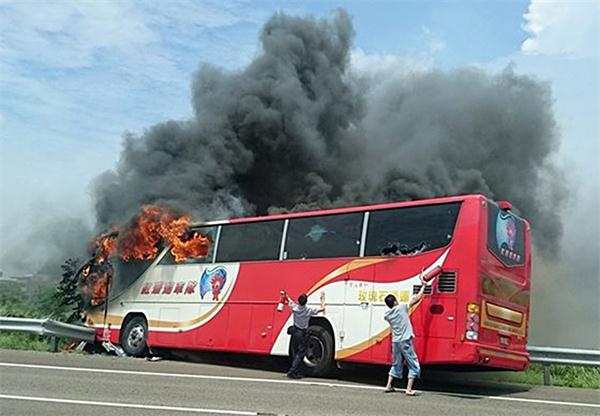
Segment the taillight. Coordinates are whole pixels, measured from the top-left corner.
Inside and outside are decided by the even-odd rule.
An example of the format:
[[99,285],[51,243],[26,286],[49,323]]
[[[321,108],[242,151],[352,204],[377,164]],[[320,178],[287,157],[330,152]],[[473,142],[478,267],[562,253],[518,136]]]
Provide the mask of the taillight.
[[465,339],[474,341],[478,340],[478,334],[480,321],[479,310],[479,305],[470,302],[467,306],[467,313],[466,326]]
[[474,303],[469,303],[467,306],[467,312],[479,314],[480,308],[479,310],[479,305]]

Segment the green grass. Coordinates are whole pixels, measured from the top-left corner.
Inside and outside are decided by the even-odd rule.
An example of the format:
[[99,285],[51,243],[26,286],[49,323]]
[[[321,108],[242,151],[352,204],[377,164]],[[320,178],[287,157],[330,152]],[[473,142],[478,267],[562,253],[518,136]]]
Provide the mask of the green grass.
[[32,350],[37,351],[49,351],[49,343],[48,338],[24,333],[12,332],[2,332],[0,335],[0,349]]
[[[550,365],[551,379],[552,386],[559,386],[581,388],[600,389],[600,368],[592,367],[569,366],[561,365]],[[543,385],[544,367],[540,364],[531,364],[528,370],[521,372],[512,372],[490,373],[481,376],[487,380],[526,384]]]

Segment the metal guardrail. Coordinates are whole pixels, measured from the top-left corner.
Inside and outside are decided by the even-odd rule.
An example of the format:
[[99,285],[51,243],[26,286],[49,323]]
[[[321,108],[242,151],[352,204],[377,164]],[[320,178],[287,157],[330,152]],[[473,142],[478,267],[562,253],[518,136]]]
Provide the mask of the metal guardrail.
[[600,350],[580,349],[567,348],[545,347],[528,346],[527,349],[530,355],[530,361],[534,363],[539,363],[543,364],[544,368],[543,380],[545,385],[551,385],[551,369],[550,365],[555,364],[567,365],[590,366],[600,367]]
[[527,349],[530,355],[530,361],[535,363],[552,364],[576,365],[583,366],[596,366],[600,367],[600,350],[566,348],[546,347],[528,346]]
[[0,317],[0,331],[16,331],[33,333],[42,336],[46,336],[82,340],[88,342],[95,342],[95,329],[79,325],[69,324],[48,319],[35,319],[7,317]]

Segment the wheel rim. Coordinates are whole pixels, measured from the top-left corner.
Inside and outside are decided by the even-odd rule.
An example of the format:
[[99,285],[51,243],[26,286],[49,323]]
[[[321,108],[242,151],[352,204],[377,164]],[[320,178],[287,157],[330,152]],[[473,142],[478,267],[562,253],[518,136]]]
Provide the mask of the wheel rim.
[[129,346],[133,348],[137,348],[142,345],[145,339],[145,330],[142,324],[136,324],[132,329],[129,334],[127,340]]
[[311,335],[308,342],[307,351],[304,359],[304,363],[309,367],[314,367],[318,365],[322,360],[324,356],[325,348],[324,344],[319,338]]

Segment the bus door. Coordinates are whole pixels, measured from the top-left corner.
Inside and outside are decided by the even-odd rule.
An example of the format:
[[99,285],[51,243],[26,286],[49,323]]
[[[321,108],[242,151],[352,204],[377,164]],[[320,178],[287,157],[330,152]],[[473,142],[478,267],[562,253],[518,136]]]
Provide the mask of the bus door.
[[[269,301],[268,296],[260,301],[254,299],[248,303],[248,306],[244,309],[249,316],[250,322],[250,329],[247,347],[249,351],[253,352],[268,353],[273,343],[273,333],[272,329],[275,310],[274,301]],[[281,277],[281,264],[275,267],[272,263],[250,263],[245,265],[246,269],[247,275],[256,277],[251,282],[249,278],[247,282],[258,287],[269,287],[267,282],[278,281]],[[249,286],[245,293],[252,293],[252,290]],[[268,293],[277,293],[274,291]]]
[[367,361],[371,358],[369,346],[369,339],[371,332],[371,320],[372,310],[375,298],[373,290],[373,281],[374,275],[372,266],[365,266],[352,269],[347,272],[345,280],[342,326],[340,333],[340,346],[337,348],[336,359],[345,359],[359,361]]

